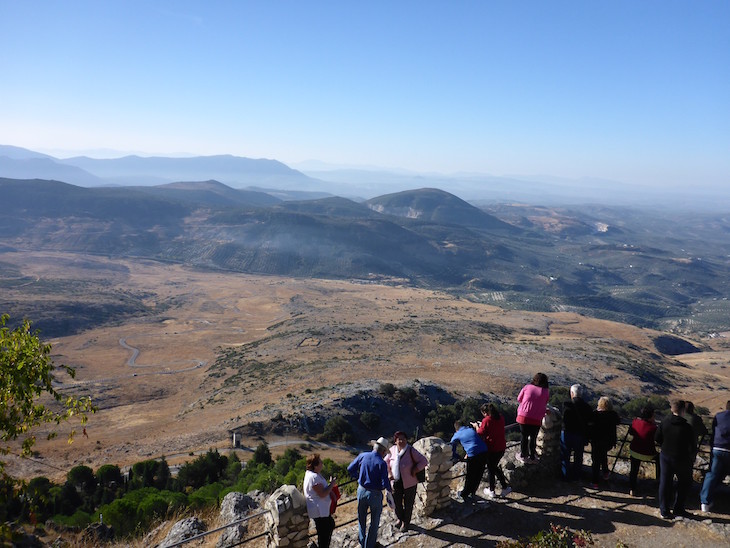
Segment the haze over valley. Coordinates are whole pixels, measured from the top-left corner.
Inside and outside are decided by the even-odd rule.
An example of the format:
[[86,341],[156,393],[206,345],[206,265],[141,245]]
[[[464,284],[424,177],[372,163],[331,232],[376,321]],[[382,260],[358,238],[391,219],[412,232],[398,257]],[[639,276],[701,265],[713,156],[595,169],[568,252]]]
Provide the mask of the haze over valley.
[[[48,474],[47,463],[62,469],[79,462],[129,464],[144,456],[175,455],[227,445],[232,431],[241,432],[251,444],[260,438],[317,436],[328,417],[338,413],[351,419],[361,440],[374,434],[357,425],[360,412],[388,409],[379,388],[383,383],[412,388],[432,405],[468,396],[489,397],[510,405],[520,387],[538,370],[547,373],[556,387],[579,381],[622,402],[642,395],[682,393],[701,405],[718,410],[728,386],[730,311],[728,300],[730,219],[723,213],[700,209],[588,204],[548,205],[518,201],[470,202],[437,187],[417,188],[356,199],[334,195],[331,187],[275,166],[290,178],[272,189],[270,174],[261,174],[261,164],[238,159],[236,176],[252,184],[239,189],[208,177],[151,185],[84,186],[32,176],[0,179],[4,206],[0,214],[0,308],[16,322],[27,316],[53,346],[54,360],[77,368],[77,379],[60,379],[64,390],[91,396],[100,408],[72,449],[62,442],[39,442],[44,463],[14,462],[19,474]],[[400,418],[417,428],[422,410]],[[208,157],[211,174],[225,169]],[[384,432],[399,427],[383,419]]]

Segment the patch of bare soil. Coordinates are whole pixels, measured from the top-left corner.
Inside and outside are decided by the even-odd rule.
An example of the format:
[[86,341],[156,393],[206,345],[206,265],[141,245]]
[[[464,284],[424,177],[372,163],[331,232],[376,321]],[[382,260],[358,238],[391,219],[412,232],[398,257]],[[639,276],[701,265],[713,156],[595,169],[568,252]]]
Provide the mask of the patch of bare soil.
[[[716,513],[701,516],[697,507],[692,510],[696,515],[693,519],[679,518],[669,521],[659,518],[655,489],[651,488],[642,499],[628,496],[628,481],[614,481],[598,491],[581,484],[554,482],[532,487],[524,493],[512,493],[506,498],[472,506],[453,504],[449,510],[440,515],[416,525],[413,532],[393,539],[402,548],[431,547],[490,547],[503,540],[527,538],[542,530],[548,530],[551,524],[566,526],[573,530],[583,529],[591,532],[596,546],[615,547],[621,542],[628,546],[653,547],[713,547],[730,544],[730,520],[727,516],[730,504],[714,509]],[[698,502],[698,484],[692,497]]]

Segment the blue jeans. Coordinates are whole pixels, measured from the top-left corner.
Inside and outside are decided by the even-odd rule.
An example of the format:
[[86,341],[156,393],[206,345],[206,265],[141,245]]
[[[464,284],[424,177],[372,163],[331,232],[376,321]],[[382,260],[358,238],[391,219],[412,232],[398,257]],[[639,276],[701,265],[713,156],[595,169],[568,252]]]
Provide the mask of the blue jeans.
[[[575,480],[580,479],[583,464],[584,442],[584,436],[581,434],[563,431],[560,438],[561,458],[561,466],[562,478],[565,480]],[[571,454],[573,457],[573,461],[571,465]]]
[[700,494],[701,503],[710,505],[713,501],[715,491],[717,487],[724,479],[726,475],[730,474],[730,452],[712,449],[712,460],[711,467],[704,479]]
[[[376,542],[383,505],[383,498],[382,491],[371,491],[359,485],[357,490],[358,510],[358,536],[360,544],[362,548],[374,548]],[[369,528],[366,527],[368,509],[371,515]]]

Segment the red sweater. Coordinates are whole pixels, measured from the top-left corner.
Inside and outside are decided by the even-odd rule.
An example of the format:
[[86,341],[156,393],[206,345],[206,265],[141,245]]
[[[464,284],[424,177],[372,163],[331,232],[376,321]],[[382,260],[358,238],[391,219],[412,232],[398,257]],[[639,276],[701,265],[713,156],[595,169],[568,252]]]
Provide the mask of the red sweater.
[[506,450],[505,425],[505,421],[502,415],[497,419],[493,419],[488,415],[484,417],[484,418],[476,432],[484,439],[489,452],[500,452]]
[[630,430],[633,436],[630,445],[630,450],[641,455],[652,456],[656,454],[655,443],[655,433],[657,429],[657,425],[652,421],[645,420],[640,418],[635,418],[632,422]]

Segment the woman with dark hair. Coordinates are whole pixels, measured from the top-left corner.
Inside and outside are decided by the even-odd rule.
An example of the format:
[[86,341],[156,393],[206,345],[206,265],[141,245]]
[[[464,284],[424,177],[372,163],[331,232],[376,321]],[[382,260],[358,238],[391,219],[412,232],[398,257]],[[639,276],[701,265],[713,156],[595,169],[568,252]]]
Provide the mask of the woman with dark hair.
[[642,462],[654,462],[656,466],[656,479],[660,477],[659,462],[658,455],[655,444],[655,434],[657,427],[655,420],[655,412],[652,406],[647,405],[640,411],[640,416],[634,419],[629,429],[629,434],[633,435],[630,445],[630,496],[636,496],[637,480],[640,467]]
[[495,494],[496,479],[498,479],[502,488],[500,496],[505,496],[512,491],[499,464],[500,461],[505,452],[506,447],[505,426],[505,421],[498,409],[492,402],[488,404],[482,404],[481,409],[483,417],[481,424],[477,423],[472,423],[478,433],[486,443],[488,450],[487,465],[489,486],[484,489],[485,495],[489,498],[494,498]]
[[394,501],[395,511],[398,521],[396,525],[401,531],[406,531],[410,525],[418,481],[416,474],[426,468],[428,463],[425,457],[408,443],[406,434],[401,431],[396,431],[393,437],[393,445],[384,458],[387,465],[392,486],[392,493]]
[[322,476],[323,462],[318,453],[311,453],[306,460],[306,468],[303,487],[309,517],[314,520],[318,538],[318,548],[329,548],[335,524],[330,512],[331,500],[330,494],[334,486],[331,476],[329,482]]
[[549,388],[548,377],[542,373],[537,373],[533,378],[532,383],[524,386],[517,397],[518,403],[517,421],[520,425],[521,439],[521,451],[515,457],[522,463],[537,464],[537,456],[536,452],[537,438],[542,421],[547,411],[547,404],[549,397]]

